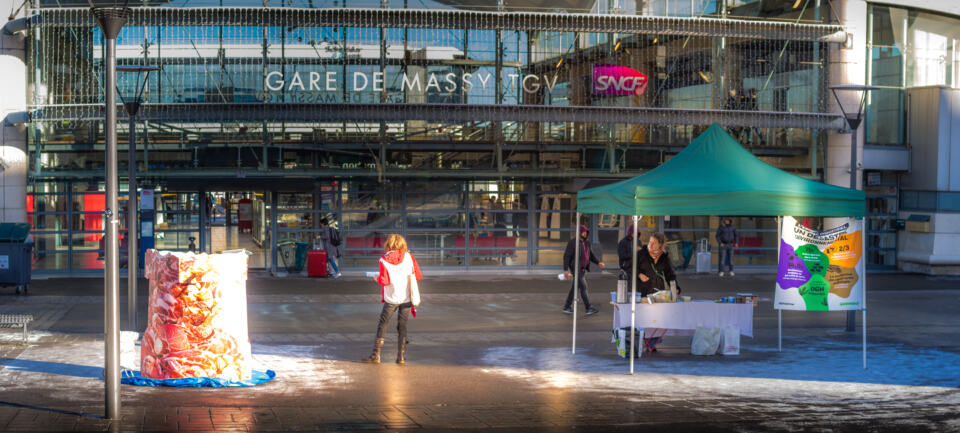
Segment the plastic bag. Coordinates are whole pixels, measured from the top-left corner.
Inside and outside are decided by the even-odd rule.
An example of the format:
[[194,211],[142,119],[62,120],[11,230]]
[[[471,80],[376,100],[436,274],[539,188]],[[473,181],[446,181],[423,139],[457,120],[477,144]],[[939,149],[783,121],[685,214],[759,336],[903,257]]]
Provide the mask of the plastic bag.
[[721,336],[719,353],[723,355],[740,355],[740,335],[739,328],[734,325],[728,325],[723,328]]
[[719,328],[706,328],[698,326],[693,337],[691,348],[691,354],[696,355],[712,355],[716,354],[720,343],[721,334],[722,330]]
[[[617,347],[618,355],[623,358],[627,358],[629,353],[631,342],[629,338],[629,326],[615,330],[615,340]],[[643,337],[644,331],[642,328],[634,331],[635,344],[635,358],[640,358],[642,353]]]
[[674,301],[670,297],[670,291],[661,290],[663,291],[658,291],[652,294],[648,295],[648,297],[651,301],[651,303],[669,303]]

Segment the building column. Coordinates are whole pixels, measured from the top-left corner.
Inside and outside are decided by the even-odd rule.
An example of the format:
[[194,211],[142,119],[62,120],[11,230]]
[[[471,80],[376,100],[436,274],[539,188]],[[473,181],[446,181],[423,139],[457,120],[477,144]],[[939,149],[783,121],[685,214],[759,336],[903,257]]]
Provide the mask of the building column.
[[[12,114],[26,112],[27,84],[25,58],[25,36],[21,34],[10,35],[0,31],[0,71],[4,78],[4,85],[0,93],[0,115],[3,119],[0,129],[0,222],[26,222],[27,144],[27,135],[26,124],[14,125],[9,124]],[[0,0],[0,10],[16,11],[23,1],[17,0]],[[26,8],[20,10],[17,18],[24,17]]]
[[[833,3],[835,11],[849,38],[846,44],[830,44],[829,69],[829,84],[866,84],[866,58],[867,4],[862,0],[844,0]],[[827,135],[827,158],[824,169],[826,183],[850,188],[851,136],[849,132],[841,133],[836,130],[828,130]],[[863,126],[865,122],[861,122],[857,136],[857,177],[857,189],[862,189],[862,170],[859,166],[863,159],[863,147],[865,132]],[[860,92],[842,91],[837,94],[846,111],[856,110],[860,100]],[[842,113],[832,93],[828,93],[828,113]]]

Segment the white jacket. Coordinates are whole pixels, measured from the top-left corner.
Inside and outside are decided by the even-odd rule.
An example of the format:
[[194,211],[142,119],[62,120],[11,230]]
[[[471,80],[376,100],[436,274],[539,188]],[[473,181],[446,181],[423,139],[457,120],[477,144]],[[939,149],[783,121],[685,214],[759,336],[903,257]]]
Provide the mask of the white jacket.
[[392,304],[400,304],[411,302],[415,305],[419,305],[420,301],[418,284],[410,285],[410,279],[417,280],[419,270],[415,260],[411,254],[405,252],[402,259],[398,263],[395,256],[400,253],[392,251],[380,258],[379,262],[380,270],[378,281],[383,287],[383,301]]

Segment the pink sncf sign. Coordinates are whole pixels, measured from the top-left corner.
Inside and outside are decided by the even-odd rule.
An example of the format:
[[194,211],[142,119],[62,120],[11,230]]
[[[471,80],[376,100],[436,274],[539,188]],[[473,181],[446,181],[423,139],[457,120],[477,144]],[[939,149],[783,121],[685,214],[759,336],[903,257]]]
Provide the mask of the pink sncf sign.
[[628,67],[612,65],[598,65],[593,67],[593,94],[602,95],[643,95],[649,78],[644,74],[638,71]]

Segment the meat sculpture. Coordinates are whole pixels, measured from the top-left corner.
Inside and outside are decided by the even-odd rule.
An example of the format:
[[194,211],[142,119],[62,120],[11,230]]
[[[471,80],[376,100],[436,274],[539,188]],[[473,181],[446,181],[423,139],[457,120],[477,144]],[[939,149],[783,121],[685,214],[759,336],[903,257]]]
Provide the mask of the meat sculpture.
[[141,341],[141,376],[155,379],[168,379],[206,377],[238,381],[251,379],[250,365],[251,351],[248,338],[245,282],[247,274],[247,256],[243,252],[211,255],[203,254],[161,252],[151,249],[145,253],[145,272],[149,282],[148,324]]

